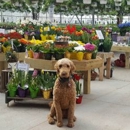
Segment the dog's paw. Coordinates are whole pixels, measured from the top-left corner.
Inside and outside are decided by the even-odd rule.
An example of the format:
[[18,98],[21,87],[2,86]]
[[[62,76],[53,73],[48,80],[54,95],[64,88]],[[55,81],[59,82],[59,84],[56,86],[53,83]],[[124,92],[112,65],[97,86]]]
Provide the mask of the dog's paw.
[[62,127],[63,125],[63,123],[61,122],[57,122],[57,126],[59,127]]
[[74,123],[68,123],[67,126],[71,128],[74,126]]
[[73,119],[74,122],[78,119],[74,116]]
[[55,124],[55,122],[54,118],[53,118],[49,116],[48,117],[48,123],[51,124]]

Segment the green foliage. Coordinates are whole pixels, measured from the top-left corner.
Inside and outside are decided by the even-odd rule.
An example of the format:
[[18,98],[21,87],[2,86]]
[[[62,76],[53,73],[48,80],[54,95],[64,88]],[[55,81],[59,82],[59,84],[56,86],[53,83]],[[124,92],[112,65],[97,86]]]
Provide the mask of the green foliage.
[[3,46],[6,47],[11,46],[11,43],[8,41],[7,41],[3,43]]
[[32,46],[32,51],[35,52],[40,52],[42,50],[42,46],[40,45],[36,45]]
[[10,52],[7,52],[5,53],[6,61],[10,62],[8,61],[12,62],[10,61],[15,61],[16,63],[17,59],[17,58],[15,54],[14,53],[9,51]]
[[49,72],[46,72],[42,73],[39,77],[39,82],[43,90],[48,90],[53,88],[55,80],[56,80],[56,75],[52,74],[49,73]]

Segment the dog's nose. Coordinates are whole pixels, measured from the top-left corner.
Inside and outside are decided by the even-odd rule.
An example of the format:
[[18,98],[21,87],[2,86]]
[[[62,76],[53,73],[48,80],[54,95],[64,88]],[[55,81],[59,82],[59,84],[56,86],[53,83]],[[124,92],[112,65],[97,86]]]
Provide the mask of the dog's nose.
[[66,72],[62,72],[62,76],[66,76],[68,74]]

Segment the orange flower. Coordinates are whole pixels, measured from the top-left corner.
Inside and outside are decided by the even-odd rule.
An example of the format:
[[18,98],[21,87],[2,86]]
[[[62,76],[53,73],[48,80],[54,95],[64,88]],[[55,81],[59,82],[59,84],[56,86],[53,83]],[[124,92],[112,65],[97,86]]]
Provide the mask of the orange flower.
[[20,43],[27,45],[29,42],[29,41],[23,38],[22,38],[18,40]]

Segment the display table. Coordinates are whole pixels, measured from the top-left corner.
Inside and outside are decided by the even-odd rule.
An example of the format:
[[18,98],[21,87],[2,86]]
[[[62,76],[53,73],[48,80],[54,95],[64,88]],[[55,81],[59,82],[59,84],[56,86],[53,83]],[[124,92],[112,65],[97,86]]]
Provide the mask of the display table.
[[[2,70],[6,69],[8,65],[7,64],[5,56],[5,53],[0,53],[0,74]],[[24,61],[25,57],[25,52],[20,52],[22,53],[15,53],[17,58],[18,58],[18,61]]]
[[111,51],[118,52],[124,52],[125,54],[125,68],[130,68],[129,60],[130,56],[130,46],[126,47],[127,46],[118,46],[114,45],[116,46],[113,45],[111,49]]
[[[83,90],[84,94],[88,94],[90,93],[90,89],[91,73],[91,69],[97,68],[101,69],[103,62],[102,58],[98,57],[96,59],[88,60],[79,61],[77,60],[72,60],[74,63],[76,67],[76,71],[82,71],[84,75],[84,77],[83,81],[84,85]],[[31,68],[40,69],[50,70],[54,70],[54,66],[56,62],[56,60],[49,60],[37,59],[29,58],[25,58],[25,62],[29,64]],[[101,77],[99,73],[99,78]]]
[[[101,78],[103,81],[104,68],[106,70],[106,74],[105,77],[109,79],[111,74],[111,58],[114,57],[114,53],[112,52],[99,52],[98,51],[97,56],[100,56],[103,60],[104,61],[102,65],[101,70],[98,71],[100,71],[99,74],[101,73],[102,78],[101,76],[100,80]],[[106,65],[104,65],[104,62],[106,62]]]

